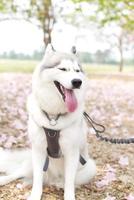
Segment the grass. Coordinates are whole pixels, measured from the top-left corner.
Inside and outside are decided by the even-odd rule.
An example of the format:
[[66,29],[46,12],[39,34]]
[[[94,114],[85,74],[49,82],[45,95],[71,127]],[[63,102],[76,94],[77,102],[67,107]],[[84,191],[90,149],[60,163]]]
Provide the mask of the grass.
[[[119,71],[119,67],[116,65],[112,65],[100,64],[102,65],[98,64],[85,64],[87,65],[83,65],[84,71],[88,72],[87,73],[93,74],[97,74],[110,73],[108,74],[113,73],[118,73]],[[124,66],[123,73],[129,73],[133,72],[134,74],[134,66]]]
[[[40,61],[30,60],[18,60],[4,59],[0,59],[0,72],[16,72],[29,73],[33,72],[34,69],[39,62]],[[114,65],[108,65],[88,64],[83,64],[84,71],[91,74],[97,74],[118,73],[118,66]],[[134,66],[125,66],[124,69],[123,73],[129,73],[133,72],[134,74]]]
[[4,59],[0,59],[0,72],[18,72],[27,73],[31,73],[39,62],[40,61],[30,60],[18,60]]

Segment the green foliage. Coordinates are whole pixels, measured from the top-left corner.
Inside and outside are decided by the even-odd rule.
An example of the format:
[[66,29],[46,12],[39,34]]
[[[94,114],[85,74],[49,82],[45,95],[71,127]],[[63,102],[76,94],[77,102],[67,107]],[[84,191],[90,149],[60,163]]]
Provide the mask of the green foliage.
[[98,22],[99,25],[104,26],[104,25],[109,23],[114,22],[121,27],[126,30],[130,30],[130,31],[134,30],[134,1],[130,0],[123,0],[125,1],[119,0],[72,0],[74,3],[79,4],[84,2],[88,4],[92,4],[91,3],[95,6],[97,6],[97,9],[93,16],[90,16],[90,20],[91,19],[97,22]]
[[[53,27],[54,19],[53,11],[52,2],[51,0],[29,0],[22,2],[24,1],[8,0],[0,0],[0,11],[4,14],[8,14],[10,20],[11,19],[14,17],[16,19],[18,16],[16,15],[14,15],[18,12],[20,17],[21,15],[21,19],[23,19],[32,23],[34,23],[43,30],[44,36],[44,43],[47,45],[50,41],[51,43],[51,32]],[[10,18],[10,14],[13,14],[12,16]]]
[[79,52],[78,55],[79,59],[81,63],[91,63],[106,64],[117,64],[117,61],[115,60],[113,60],[112,55],[111,57],[112,53],[110,50],[107,50],[103,51],[99,50],[97,51],[95,52],[97,53],[92,54],[88,52]]
[[0,11],[3,13],[7,13],[11,12],[11,11],[15,13],[17,10],[17,6],[15,2],[15,0],[0,0]]
[[30,55],[22,53],[17,53],[13,50],[9,52],[10,53],[5,52],[2,54],[0,54],[0,58],[5,59],[9,59],[24,60],[41,60],[43,56],[44,52],[45,51],[39,51],[35,50],[32,55]]
[[81,63],[92,63],[93,61],[93,55],[87,52],[79,52],[78,55],[79,59]]
[[28,16],[32,18],[37,18],[40,22],[42,26],[45,20],[45,18],[48,18],[49,12],[51,8],[52,5],[51,0],[29,0],[29,3],[30,5],[26,12],[27,12]]

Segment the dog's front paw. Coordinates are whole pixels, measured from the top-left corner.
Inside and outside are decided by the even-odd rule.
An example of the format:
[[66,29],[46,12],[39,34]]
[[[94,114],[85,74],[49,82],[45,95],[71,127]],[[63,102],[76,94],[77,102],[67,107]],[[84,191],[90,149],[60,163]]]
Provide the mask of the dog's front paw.
[[27,199],[28,200],[41,200],[41,196],[36,194],[33,195],[32,193]]
[[33,197],[34,196],[30,196],[26,199],[29,200],[41,200],[41,198]]
[[74,195],[66,194],[68,195],[64,195],[64,200],[75,200],[75,196]]
[[6,176],[1,176],[0,179],[0,186],[6,185],[8,183],[7,178]]
[[75,200],[75,198],[74,197],[70,198],[71,197],[67,198],[69,197],[65,198],[64,196],[64,200]]

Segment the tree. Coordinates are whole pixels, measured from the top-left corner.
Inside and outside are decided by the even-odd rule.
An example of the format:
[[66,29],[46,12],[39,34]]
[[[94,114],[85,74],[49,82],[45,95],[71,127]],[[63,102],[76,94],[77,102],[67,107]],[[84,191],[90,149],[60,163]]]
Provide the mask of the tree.
[[43,30],[44,36],[44,40],[45,46],[49,43],[51,43],[51,33],[55,19],[53,9],[52,0],[28,0],[20,3],[20,1],[12,0],[1,0],[0,3],[0,10],[2,14],[0,16],[1,16],[0,20],[19,19],[23,19],[30,22],[35,24],[40,28]]
[[119,70],[121,73],[123,70],[124,63],[123,54],[123,47],[124,43],[123,45],[124,36],[123,32],[121,33],[119,34],[121,35],[116,36],[117,38],[118,44],[117,42],[117,47],[119,51],[120,55],[120,59]]
[[108,63],[109,62],[111,58],[110,59],[111,55],[111,51],[110,50],[100,51],[102,50],[97,50],[94,56],[94,60],[95,62],[100,64],[101,63]]
[[[134,1],[130,0],[123,0],[125,1],[119,0],[71,0],[76,4],[76,8],[78,8],[78,6],[81,8],[82,8],[82,4],[87,4],[87,6],[91,5],[90,6],[94,11],[94,13],[90,13],[87,15],[91,18],[90,19],[98,22],[98,24],[103,26],[112,22],[114,22],[126,30],[134,30],[134,11],[133,13],[134,7]],[[83,9],[77,9],[80,13],[82,10]]]
[[[124,40],[126,44],[126,40],[128,45],[129,43],[129,42],[128,38],[133,36],[134,34],[134,11],[133,13],[134,7],[134,1],[128,0],[123,0],[125,1],[119,0],[72,0],[76,5],[76,7],[80,6],[78,7],[82,8],[78,10],[79,13],[83,13],[82,5],[84,4],[91,8],[95,12],[90,12],[85,14],[87,15],[85,17],[89,19],[91,21],[95,22],[100,29],[105,26],[113,24],[120,28],[120,34],[114,36],[116,36],[117,43],[116,41],[116,46],[120,54],[120,58],[119,71],[122,71],[123,69],[123,58]],[[131,42],[132,44],[132,39]]]
[[[130,32],[123,30],[122,29],[118,27],[119,28],[113,26],[113,27],[110,28],[110,31],[109,31],[106,29],[105,28],[98,31],[99,39],[100,39],[104,42],[108,43],[109,45],[109,47],[108,48],[112,50],[113,49],[117,51],[119,56],[119,71],[122,72],[123,70],[124,65],[124,61],[125,53],[128,51],[133,51],[134,39],[134,35]],[[111,30],[112,28],[112,32]]]
[[78,52],[79,58],[82,63],[92,63],[93,61],[93,55],[88,52]]

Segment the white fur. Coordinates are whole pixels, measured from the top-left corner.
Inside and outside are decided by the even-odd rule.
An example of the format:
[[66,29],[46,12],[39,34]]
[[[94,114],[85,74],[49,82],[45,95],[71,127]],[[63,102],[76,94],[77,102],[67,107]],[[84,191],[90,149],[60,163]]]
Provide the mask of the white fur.
[[[80,67],[75,62],[63,59],[60,66],[44,70],[40,72],[41,67],[43,66],[47,55],[46,55],[42,62],[36,69],[33,76],[33,83],[32,92],[29,96],[27,105],[29,114],[28,128],[29,136],[32,146],[32,154],[30,150],[18,152],[9,152],[0,150],[0,156],[1,160],[0,165],[0,171],[7,173],[7,176],[0,176],[0,185],[4,185],[18,178],[25,177],[32,177],[33,173],[33,185],[31,194],[28,200],[41,200],[43,183],[50,185],[56,185],[60,187],[64,187],[64,200],[75,200],[75,185],[79,185],[87,183],[96,174],[96,169],[94,161],[90,159],[88,154],[87,133],[87,127],[83,116],[84,106],[84,95],[86,83],[85,76],[80,72],[78,73],[74,70]],[[56,159],[50,158],[50,162],[48,170],[44,173],[42,169],[44,165],[47,154],[46,150],[47,146],[46,137],[42,126],[52,129],[61,130],[59,142],[63,157]],[[71,90],[71,79],[78,78],[82,80],[82,85],[80,89],[75,89],[75,95],[78,101],[78,107],[73,113],[69,113],[60,94],[53,82],[54,80],[58,81],[67,88]],[[47,117],[43,114],[42,109],[46,111],[50,116],[56,115],[59,113],[63,113],[68,112],[65,116],[60,116],[57,123],[54,127],[50,125]],[[86,159],[87,163],[82,166],[79,161],[80,154]],[[68,66],[68,71],[64,72],[56,69],[62,65],[67,68]],[[53,52],[49,52],[49,57]],[[45,53],[48,54],[48,49]]]

